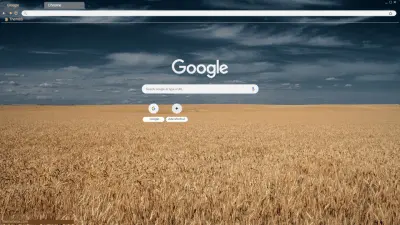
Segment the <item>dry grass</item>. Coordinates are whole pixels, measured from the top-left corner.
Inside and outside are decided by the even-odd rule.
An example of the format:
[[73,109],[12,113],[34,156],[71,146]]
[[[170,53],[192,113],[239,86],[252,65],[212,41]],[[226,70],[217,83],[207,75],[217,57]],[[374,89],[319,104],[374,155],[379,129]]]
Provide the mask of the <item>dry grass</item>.
[[[141,120],[146,113],[148,106],[76,106],[64,107],[28,106],[0,106],[0,219],[6,220],[45,219],[73,219],[79,224],[400,224],[400,106],[256,106],[252,105],[228,106],[199,105],[195,106],[185,106],[183,115],[189,116],[189,124],[144,124]],[[164,106],[161,113],[165,116],[169,114],[169,106]]]

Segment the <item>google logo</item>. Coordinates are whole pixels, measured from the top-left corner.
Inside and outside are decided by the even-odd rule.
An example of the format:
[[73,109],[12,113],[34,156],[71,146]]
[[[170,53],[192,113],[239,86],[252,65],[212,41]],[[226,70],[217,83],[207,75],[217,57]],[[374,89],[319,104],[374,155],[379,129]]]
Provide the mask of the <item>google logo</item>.
[[[218,61],[217,59],[215,64],[210,64],[206,65],[202,64],[194,65],[195,64],[184,65],[184,61],[184,60],[180,59],[176,59],[172,64],[172,69],[175,74],[183,74],[187,72],[189,74],[203,74],[207,73],[207,77],[212,78],[213,78],[218,74],[227,74],[228,72],[228,66],[225,64],[220,64],[219,59]],[[182,66],[178,64],[183,64]]]

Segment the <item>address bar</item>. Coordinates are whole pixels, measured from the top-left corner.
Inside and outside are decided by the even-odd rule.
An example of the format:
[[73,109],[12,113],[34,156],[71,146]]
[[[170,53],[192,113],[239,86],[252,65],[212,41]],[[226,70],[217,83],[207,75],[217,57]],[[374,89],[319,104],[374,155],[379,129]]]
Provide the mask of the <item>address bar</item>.
[[21,14],[25,17],[391,17],[396,16],[396,11],[392,10],[24,10]]

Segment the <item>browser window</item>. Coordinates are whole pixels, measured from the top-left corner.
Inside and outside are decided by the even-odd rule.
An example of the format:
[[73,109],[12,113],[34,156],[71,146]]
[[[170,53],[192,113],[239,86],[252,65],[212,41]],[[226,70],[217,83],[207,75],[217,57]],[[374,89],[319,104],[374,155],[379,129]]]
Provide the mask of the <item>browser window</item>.
[[170,1],[166,0],[126,1],[22,1],[0,1],[0,224],[399,224],[400,128],[400,82],[398,1],[270,0]]

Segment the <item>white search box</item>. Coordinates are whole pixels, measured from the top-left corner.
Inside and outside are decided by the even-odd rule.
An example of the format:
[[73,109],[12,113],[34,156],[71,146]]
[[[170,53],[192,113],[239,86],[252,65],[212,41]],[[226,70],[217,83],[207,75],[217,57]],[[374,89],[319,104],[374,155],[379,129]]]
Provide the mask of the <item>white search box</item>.
[[256,84],[147,84],[142,86],[142,92],[145,94],[254,94],[258,93],[259,89]]
[[26,17],[388,17],[396,15],[396,11],[392,10],[23,10],[22,15]]

